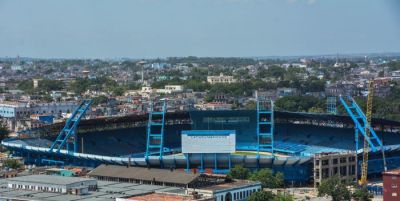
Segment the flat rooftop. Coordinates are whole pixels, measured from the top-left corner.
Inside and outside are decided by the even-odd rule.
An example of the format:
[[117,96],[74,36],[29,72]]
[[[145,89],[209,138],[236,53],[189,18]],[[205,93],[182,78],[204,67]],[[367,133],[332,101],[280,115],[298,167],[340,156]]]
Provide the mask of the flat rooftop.
[[190,201],[194,200],[193,197],[194,196],[183,195],[175,194],[157,193],[148,193],[150,194],[145,194],[131,197],[129,198],[124,198],[128,200],[143,201],[184,201]]
[[7,187],[7,179],[0,179],[0,200],[8,199],[13,200],[25,200],[48,201],[111,201],[115,201],[116,198],[131,197],[137,195],[142,195],[147,193],[158,192],[167,192],[174,193],[183,194],[185,193],[184,189],[173,187],[168,187],[147,185],[128,183],[98,181],[98,191],[89,191],[89,194],[80,196],[68,194],[64,194],[49,192],[33,191],[13,189]]
[[22,176],[11,178],[6,179],[6,181],[16,182],[33,183],[48,184],[65,185],[79,182],[88,181],[95,181],[95,179],[84,178],[78,177],[69,177],[59,176],[41,175],[30,175],[26,176]]
[[201,175],[197,173],[196,174],[192,173],[189,174],[174,170],[160,169],[156,168],[152,168],[136,167],[132,166],[130,167],[114,165],[106,165],[102,164],[87,174],[92,177],[97,176],[109,177],[120,178],[133,179],[149,181],[163,182],[179,184],[188,184],[196,179]]
[[204,190],[216,191],[230,189],[240,188],[248,186],[255,186],[260,185],[261,187],[261,183],[259,182],[244,180],[235,180],[232,182],[230,182],[219,184],[214,185],[206,187],[202,187],[199,189]]

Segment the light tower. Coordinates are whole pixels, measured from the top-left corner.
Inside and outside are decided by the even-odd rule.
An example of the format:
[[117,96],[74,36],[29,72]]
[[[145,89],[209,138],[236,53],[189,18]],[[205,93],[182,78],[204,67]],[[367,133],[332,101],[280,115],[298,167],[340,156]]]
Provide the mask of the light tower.
[[146,63],[147,62],[143,60],[141,61],[140,61],[137,63],[140,67],[141,65],[141,82],[143,85],[144,81],[144,66]]

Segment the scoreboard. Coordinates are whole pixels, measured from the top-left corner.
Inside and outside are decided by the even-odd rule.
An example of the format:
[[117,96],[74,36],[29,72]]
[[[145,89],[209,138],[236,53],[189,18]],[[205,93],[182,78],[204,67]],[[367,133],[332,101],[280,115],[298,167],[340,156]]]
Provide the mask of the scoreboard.
[[234,153],[236,149],[236,132],[233,130],[190,130],[188,131],[182,131],[182,153]]

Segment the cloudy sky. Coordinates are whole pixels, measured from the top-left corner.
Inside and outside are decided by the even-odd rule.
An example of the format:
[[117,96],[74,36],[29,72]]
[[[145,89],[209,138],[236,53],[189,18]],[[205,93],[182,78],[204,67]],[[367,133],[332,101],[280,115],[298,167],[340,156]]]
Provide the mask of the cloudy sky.
[[125,0],[34,0],[0,0],[0,57],[19,55],[29,57],[54,58],[119,58],[124,57],[141,58],[177,56],[233,56],[237,57],[256,56],[273,56],[383,52],[400,52],[400,1],[396,0]]

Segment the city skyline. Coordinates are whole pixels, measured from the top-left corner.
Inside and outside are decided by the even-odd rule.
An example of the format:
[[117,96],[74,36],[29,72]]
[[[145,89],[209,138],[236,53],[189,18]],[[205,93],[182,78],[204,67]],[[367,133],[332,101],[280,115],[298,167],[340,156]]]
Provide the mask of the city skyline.
[[199,1],[181,1],[177,0],[165,1],[156,0],[150,1],[62,1],[57,2],[47,1],[9,1],[1,0],[0,5],[0,57],[12,57],[19,55],[23,57],[52,58],[149,58],[178,56],[221,57],[244,57],[287,56],[365,53],[400,52],[400,26],[398,22],[400,15],[395,12],[400,8],[400,3],[393,0],[377,1],[368,1],[368,5],[362,0],[343,1],[287,0],[283,1],[235,0]]

